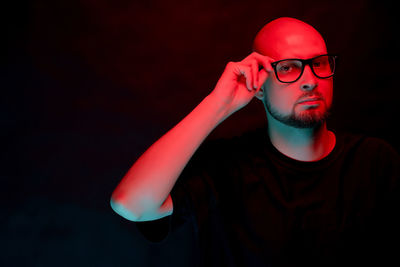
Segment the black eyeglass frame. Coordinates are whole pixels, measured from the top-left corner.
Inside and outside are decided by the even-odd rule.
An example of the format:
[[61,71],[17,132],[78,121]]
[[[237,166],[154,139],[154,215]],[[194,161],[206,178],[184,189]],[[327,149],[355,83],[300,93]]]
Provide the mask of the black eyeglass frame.
[[[293,58],[285,59],[273,62],[270,63],[274,70],[277,80],[283,83],[293,83],[300,79],[304,71],[306,65],[309,65],[314,75],[319,78],[324,79],[331,77],[334,75],[336,67],[336,61],[339,55],[335,54],[322,54],[324,55],[319,55],[315,57],[308,59],[303,59]],[[278,63],[279,63],[288,60],[296,60],[301,62],[302,64],[302,68],[300,73],[297,79],[293,81],[288,82],[282,81],[279,79],[278,74],[276,68]],[[312,65],[312,61],[323,56],[328,56],[333,57],[334,61],[334,65],[333,67],[332,74],[326,77],[321,77],[316,74]]]

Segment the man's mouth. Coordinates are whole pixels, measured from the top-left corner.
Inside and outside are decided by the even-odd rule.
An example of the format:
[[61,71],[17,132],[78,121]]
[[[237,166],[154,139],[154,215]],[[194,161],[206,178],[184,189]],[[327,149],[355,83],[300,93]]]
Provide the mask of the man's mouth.
[[308,104],[317,103],[318,101],[322,101],[322,98],[318,97],[314,97],[312,98],[307,98],[301,99],[296,103],[300,104],[305,103],[303,104]]
[[313,94],[311,95],[306,95],[300,98],[297,102],[297,104],[315,104],[319,102],[319,101],[323,101],[325,99],[321,96],[323,95]]

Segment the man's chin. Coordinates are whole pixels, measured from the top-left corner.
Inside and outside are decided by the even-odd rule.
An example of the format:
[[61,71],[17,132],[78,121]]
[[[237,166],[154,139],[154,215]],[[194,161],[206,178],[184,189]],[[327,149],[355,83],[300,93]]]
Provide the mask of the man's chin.
[[308,111],[304,111],[286,116],[280,116],[275,113],[276,114],[271,114],[273,117],[279,121],[284,124],[292,127],[305,129],[308,128],[315,128],[319,127],[325,122],[328,115],[329,115],[327,111],[323,112],[322,112],[315,110],[306,110]]
[[286,125],[297,128],[315,128],[321,126],[326,120],[329,115],[329,111],[327,110],[325,106],[319,106],[318,108],[298,109],[294,109],[291,114],[287,115],[283,115],[276,110],[271,107],[271,105],[266,105],[267,110],[270,115],[275,119],[280,122]]
[[298,118],[293,119],[290,123],[291,125],[297,128],[315,128],[321,126],[325,121],[325,119],[318,116],[312,116],[308,117],[304,117]]
[[293,115],[287,118],[288,119],[287,124],[297,128],[314,128],[320,126],[325,122],[327,117],[328,117],[328,112],[325,110],[315,110],[309,109],[311,110],[306,110]]

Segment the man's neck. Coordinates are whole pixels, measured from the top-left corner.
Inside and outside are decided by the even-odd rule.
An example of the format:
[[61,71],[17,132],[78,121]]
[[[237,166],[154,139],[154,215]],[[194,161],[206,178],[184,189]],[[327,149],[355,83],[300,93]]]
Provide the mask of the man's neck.
[[333,132],[327,130],[326,124],[325,122],[317,127],[313,128],[296,128],[284,124],[270,117],[268,119],[268,131],[271,142],[278,151],[287,156],[296,160],[309,162],[321,160],[329,154],[333,149],[336,143],[336,138]]

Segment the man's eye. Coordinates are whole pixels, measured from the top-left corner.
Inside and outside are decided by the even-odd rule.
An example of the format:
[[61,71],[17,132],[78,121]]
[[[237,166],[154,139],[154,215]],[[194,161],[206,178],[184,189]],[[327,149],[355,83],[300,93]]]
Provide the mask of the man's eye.
[[287,65],[283,66],[282,65],[279,69],[280,72],[288,72],[293,68],[291,66]]
[[325,68],[329,66],[329,63],[327,61],[323,61],[324,60],[315,62],[312,63],[313,67],[320,68]]

